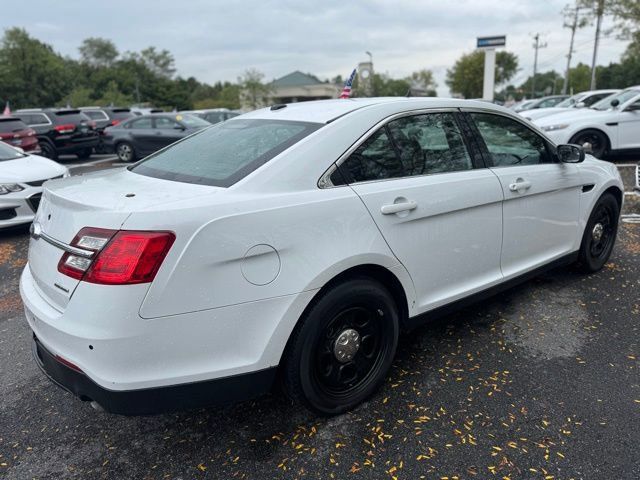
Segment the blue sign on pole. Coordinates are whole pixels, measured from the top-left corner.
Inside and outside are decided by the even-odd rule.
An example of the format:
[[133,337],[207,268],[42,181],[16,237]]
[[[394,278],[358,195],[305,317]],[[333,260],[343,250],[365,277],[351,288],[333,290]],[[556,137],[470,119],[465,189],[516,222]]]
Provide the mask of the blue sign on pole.
[[504,47],[506,44],[506,36],[493,36],[489,37],[477,37],[477,48],[489,48]]

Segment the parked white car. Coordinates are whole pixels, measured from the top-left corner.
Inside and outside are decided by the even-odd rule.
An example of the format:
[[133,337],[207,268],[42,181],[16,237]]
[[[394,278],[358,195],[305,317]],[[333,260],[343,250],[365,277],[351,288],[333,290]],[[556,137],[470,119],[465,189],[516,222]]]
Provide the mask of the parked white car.
[[534,123],[556,143],[565,143],[576,144],[589,147],[596,158],[603,158],[609,153],[613,151],[640,149],[640,85],[623,90],[618,94],[605,98],[588,109],[580,109],[534,120]]
[[553,107],[519,111],[518,113],[529,120],[535,120],[555,114],[573,111],[572,109],[589,107],[598,102],[621,91],[618,89],[606,89],[604,90],[598,90],[583,92],[579,93],[568,98]]
[[525,120],[506,109],[483,102],[431,98],[369,99],[308,102],[273,106],[214,125],[168,147],[130,167],[47,183],[31,236],[28,261],[19,284],[38,364],[57,384],[113,413],[141,414],[241,399],[269,390],[278,372],[289,395],[314,411],[329,414],[344,412],[365,400],[382,383],[394,357],[399,333],[462,302],[483,297],[555,265],[579,261],[585,271],[594,272],[606,263],[614,244],[623,194],[622,182],[614,165],[586,156],[579,146],[555,146]]
[[21,150],[0,142],[0,229],[11,227],[32,222],[38,207],[42,191],[42,184],[49,179],[66,177],[70,174],[67,168],[53,161],[43,157],[23,153]]

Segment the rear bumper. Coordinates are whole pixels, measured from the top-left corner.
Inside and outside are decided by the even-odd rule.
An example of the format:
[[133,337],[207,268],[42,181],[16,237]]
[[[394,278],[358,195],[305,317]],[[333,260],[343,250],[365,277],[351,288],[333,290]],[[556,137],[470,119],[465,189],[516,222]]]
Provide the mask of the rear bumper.
[[113,391],[99,386],[83,373],[68,366],[57,359],[33,334],[32,350],[35,361],[42,371],[57,385],[85,401],[95,401],[107,412],[124,415],[148,415],[195,408],[207,405],[221,405],[251,398],[266,392],[272,387],[276,374],[276,367],[266,369],[254,372],[206,381],[137,390]]

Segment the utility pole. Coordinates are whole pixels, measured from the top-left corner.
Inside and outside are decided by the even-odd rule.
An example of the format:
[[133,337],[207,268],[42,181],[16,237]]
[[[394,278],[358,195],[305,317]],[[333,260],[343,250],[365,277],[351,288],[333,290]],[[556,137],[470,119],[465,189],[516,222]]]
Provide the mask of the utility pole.
[[568,26],[565,22],[565,27],[569,27],[571,30],[571,37],[569,51],[567,57],[567,63],[563,86],[562,89],[562,94],[566,94],[568,88],[570,73],[570,68],[573,51],[574,41],[576,31],[579,26],[579,13],[580,7],[576,6],[574,10],[573,22]]
[[598,51],[600,33],[602,20],[604,13],[604,6],[605,0],[597,0],[596,11],[596,17],[597,15],[595,38],[594,48],[592,62],[591,77],[590,90],[595,90],[596,86],[596,71],[597,49]]
[[542,44],[540,43],[539,39],[540,35],[537,32],[534,38],[535,42],[533,46],[535,50],[534,61],[533,73],[532,80],[532,89],[531,87],[532,98],[535,98],[535,84],[537,71],[538,51],[540,48],[544,48],[548,45],[546,43]]

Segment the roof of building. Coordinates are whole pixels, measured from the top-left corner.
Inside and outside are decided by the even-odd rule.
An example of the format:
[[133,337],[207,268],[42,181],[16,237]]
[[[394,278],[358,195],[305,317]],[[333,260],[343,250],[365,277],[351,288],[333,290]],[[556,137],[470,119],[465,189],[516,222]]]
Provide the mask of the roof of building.
[[271,85],[275,87],[281,87],[304,86],[321,84],[323,83],[319,79],[312,75],[303,73],[299,71],[295,71],[273,81]]

